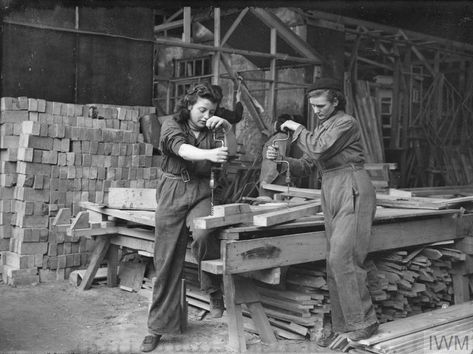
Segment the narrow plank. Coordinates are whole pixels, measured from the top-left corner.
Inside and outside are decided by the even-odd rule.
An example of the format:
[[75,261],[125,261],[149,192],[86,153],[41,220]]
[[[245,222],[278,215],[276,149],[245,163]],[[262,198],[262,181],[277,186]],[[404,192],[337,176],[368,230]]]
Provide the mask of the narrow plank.
[[253,224],[257,226],[266,227],[298,219],[307,216],[311,216],[321,211],[321,205],[320,201],[315,203],[305,204],[300,206],[292,207],[278,211],[271,212],[258,215],[253,217]]

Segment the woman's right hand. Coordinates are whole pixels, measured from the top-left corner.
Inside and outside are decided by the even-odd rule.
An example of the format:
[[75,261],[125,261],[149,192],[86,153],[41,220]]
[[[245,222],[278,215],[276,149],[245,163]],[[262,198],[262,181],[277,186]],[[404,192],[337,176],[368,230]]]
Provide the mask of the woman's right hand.
[[208,150],[208,154],[207,159],[212,162],[217,163],[223,163],[227,161],[228,157],[228,147],[218,147],[220,148],[216,148]]
[[273,146],[271,145],[267,147],[266,154],[266,159],[271,160],[276,160],[278,157],[278,150]]

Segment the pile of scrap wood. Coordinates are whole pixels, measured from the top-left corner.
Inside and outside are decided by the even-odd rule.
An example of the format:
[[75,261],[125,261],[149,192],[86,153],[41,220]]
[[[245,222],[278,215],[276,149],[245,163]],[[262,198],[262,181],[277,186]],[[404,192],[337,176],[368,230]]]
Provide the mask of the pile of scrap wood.
[[[444,245],[433,245],[408,251],[395,251],[371,255],[367,261],[369,288],[379,320],[382,323],[451,305],[453,301],[453,288],[452,279],[456,269],[465,259],[465,253]],[[323,317],[331,311],[324,261],[289,266],[282,279],[281,284],[271,285],[260,282],[256,283],[264,310],[276,334],[281,338],[292,339],[314,338],[323,326]],[[209,298],[198,290],[197,269],[195,265],[186,262],[184,276],[188,282],[187,299],[189,304],[204,311],[209,311]],[[254,331],[251,321],[246,320],[245,327],[250,332]],[[249,317],[247,310],[244,314]]]
[[394,251],[379,257],[372,257],[372,262],[369,262],[368,281],[370,292],[374,302],[378,318],[381,323],[423,312],[451,304],[453,300],[453,290],[452,277],[458,262],[465,260],[465,254],[458,250],[441,246],[433,246],[422,248],[418,248],[409,252],[405,251]]

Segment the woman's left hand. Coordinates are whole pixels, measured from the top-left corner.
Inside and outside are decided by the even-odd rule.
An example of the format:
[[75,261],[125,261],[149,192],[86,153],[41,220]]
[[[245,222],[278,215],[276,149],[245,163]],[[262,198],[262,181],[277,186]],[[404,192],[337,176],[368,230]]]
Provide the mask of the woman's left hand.
[[206,127],[211,130],[217,129],[217,128],[221,127],[227,130],[231,129],[231,125],[228,121],[223,118],[216,116],[211,116],[206,122]]
[[286,129],[289,130],[293,131],[297,130],[298,127],[302,125],[292,120],[287,120],[280,126],[280,130],[283,131]]

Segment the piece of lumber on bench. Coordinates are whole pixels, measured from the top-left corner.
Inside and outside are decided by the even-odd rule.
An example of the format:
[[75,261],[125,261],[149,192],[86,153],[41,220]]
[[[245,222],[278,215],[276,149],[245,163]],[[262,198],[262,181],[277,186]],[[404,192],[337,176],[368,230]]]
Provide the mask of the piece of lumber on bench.
[[157,206],[156,195],[156,190],[151,188],[109,188],[108,195],[108,201],[107,205],[109,208],[122,209],[148,210],[155,211]]
[[285,209],[271,212],[267,212],[263,214],[253,216],[253,224],[257,226],[262,226],[266,227],[290,221],[298,219],[303,217],[315,215],[317,213],[321,211],[321,202],[313,202],[311,203],[305,204],[298,206],[293,207],[289,207]]
[[194,218],[193,223],[195,229],[212,229],[224,226],[243,223],[252,223],[254,215],[266,213],[270,210],[275,210],[287,207],[287,203],[275,203],[270,207],[263,207],[258,209],[252,208],[249,204],[241,203],[236,203],[234,204],[228,204],[214,207],[214,213],[210,216]]

